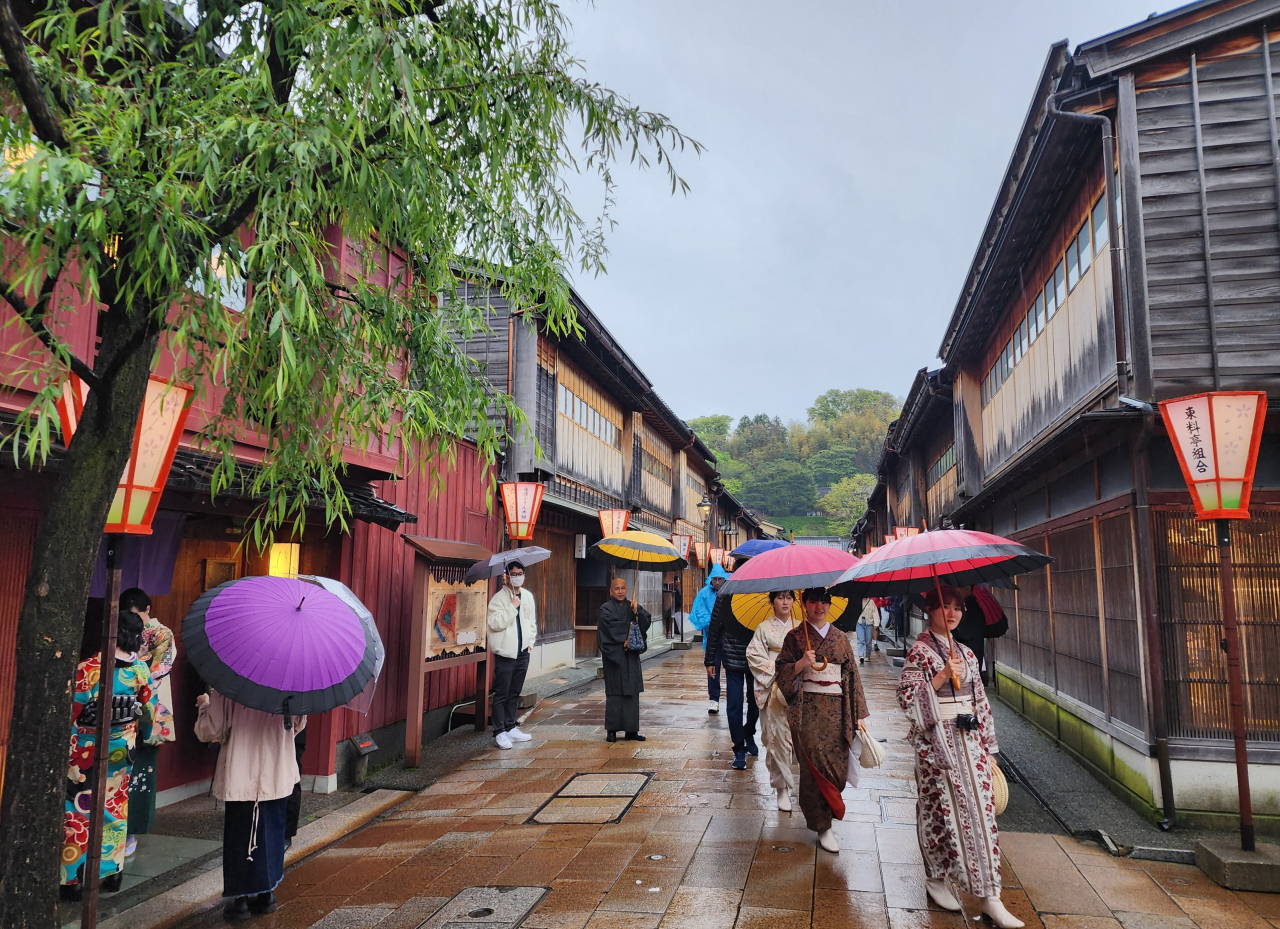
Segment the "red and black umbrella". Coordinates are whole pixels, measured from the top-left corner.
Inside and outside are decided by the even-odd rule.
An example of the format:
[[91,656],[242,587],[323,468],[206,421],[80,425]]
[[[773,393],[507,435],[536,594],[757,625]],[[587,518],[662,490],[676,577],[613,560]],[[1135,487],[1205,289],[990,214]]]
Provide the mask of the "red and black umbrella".
[[870,553],[829,585],[833,594],[851,597],[895,596],[924,592],[940,583],[959,586],[1006,581],[1016,575],[1036,570],[1052,562],[1050,557],[1006,538],[973,530],[934,530],[891,542]]
[[828,586],[858,563],[856,557],[840,549],[830,547],[789,544],[757,555],[736,570],[720,590],[722,594],[766,593],[782,589],[802,590],[807,588]]

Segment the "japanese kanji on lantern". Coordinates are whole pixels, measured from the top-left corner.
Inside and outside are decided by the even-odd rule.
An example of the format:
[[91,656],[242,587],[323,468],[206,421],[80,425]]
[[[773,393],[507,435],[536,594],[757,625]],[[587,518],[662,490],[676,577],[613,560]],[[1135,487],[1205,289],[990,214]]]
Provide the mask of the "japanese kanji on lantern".
[[693,536],[688,534],[673,534],[671,538],[673,544],[683,559],[690,562],[690,552],[693,541]]
[[1265,420],[1267,401],[1265,393],[1251,391],[1205,393],[1161,402],[1160,410],[1193,500],[1198,519],[1246,519],[1258,452]]
[[626,509],[602,509],[597,511],[603,535],[607,537],[626,531],[629,525],[630,511]]
[[505,513],[509,538],[515,541],[524,541],[532,539],[544,493],[546,488],[544,484],[535,482],[506,482],[499,485]]

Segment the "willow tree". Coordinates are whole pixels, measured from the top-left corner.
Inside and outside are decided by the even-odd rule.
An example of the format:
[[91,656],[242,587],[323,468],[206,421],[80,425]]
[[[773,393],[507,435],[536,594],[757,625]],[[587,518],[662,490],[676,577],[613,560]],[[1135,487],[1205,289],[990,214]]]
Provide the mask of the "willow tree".
[[[39,346],[26,375],[36,399],[6,435],[15,456],[36,464],[51,451],[56,393],[70,371],[91,387],[81,423],[63,461],[35,546],[19,624],[17,690],[0,820],[0,925],[53,927],[72,681],[91,576],[111,498],[123,470],[149,371],[162,352],[181,359],[180,377],[223,398],[200,441],[218,460],[214,490],[240,480],[261,502],[259,529],[296,523],[309,508],[342,525],[350,512],[340,484],[343,448],[389,439],[444,454],[467,434],[491,463],[504,435],[479,409],[512,407],[455,346],[484,327],[484,315],[453,295],[461,277],[500,282],[506,297],[563,334],[575,325],[563,278],[570,269],[599,270],[608,215],[580,217],[569,200],[566,178],[585,172],[602,181],[608,207],[611,165],[656,163],[682,189],[668,156],[687,141],[663,116],[641,110],[586,78],[567,48],[565,15],[552,0],[195,0],[0,0],[0,139],[5,155],[0,293]],[[390,247],[408,258],[408,270],[386,286],[374,272],[338,279],[328,238],[335,227],[375,260]],[[59,337],[56,320],[76,307],[99,307],[97,354],[78,358]],[[262,467],[237,474],[232,442],[248,428],[267,444]],[[251,298],[243,307],[232,297],[248,284]]]

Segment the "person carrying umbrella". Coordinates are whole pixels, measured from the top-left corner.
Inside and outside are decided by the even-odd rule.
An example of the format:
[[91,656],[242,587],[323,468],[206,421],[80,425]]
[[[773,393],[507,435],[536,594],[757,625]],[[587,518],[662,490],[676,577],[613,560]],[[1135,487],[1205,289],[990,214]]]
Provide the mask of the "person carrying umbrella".
[[951,635],[965,613],[964,597],[952,586],[937,584],[924,597],[930,625],[908,650],[897,693],[899,702],[911,722],[909,738],[915,750],[915,771],[918,788],[918,833],[924,860],[928,896],[943,909],[960,912],[961,906],[946,884],[948,879],[982,901],[982,910],[999,929],[1017,929],[1024,925],[1001,904],[1000,853],[993,795],[993,755],[998,749],[994,724],[975,654]]
[[1005,636],[1010,624],[998,601],[981,585],[956,587],[964,601],[964,614],[952,637],[968,647],[974,654],[982,671],[983,685],[989,683],[989,667],[985,660],[985,640]]
[[774,614],[759,624],[746,650],[746,657],[753,674],[763,744],[766,751],[765,759],[771,785],[777,793],[778,811],[789,812],[792,808],[790,793],[796,783],[791,767],[795,759],[792,738],[786,712],[787,704],[776,683],[776,661],[786,637],[795,626],[792,614],[794,591],[788,589],[769,592],[768,597]]
[[531,648],[537,633],[535,599],[530,591],[523,589],[525,577],[524,565],[518,560],[507,563],[505,575],[506,583],[489,602],[487,619],[488,635],[487,647],[494,655],[492,722],[495,741],[500,749],[511,749],[514,742],[529,741],[532,737],[519,730],[517,717],[520,696],[528,669]]
[[799,802],[809,829],[817,832],[820,847],[837,854],[840,847],[832,829],[832,821],[843,816],[844,806],[840,794],[849,772],[849,754],[859,723],[870,715],[859,678],[854,654],[847,637],[828,623],[831,595],[825,587],[806,588],[802,597],[806,620],[785,637],[775,663],[777,684],[788,702],[788,716],[794,745],[800,758]]
[[715,675],[709,674],[707,683],[709,702],[708,714],[717,714],[721,690],[721,674],[722,658],[715,650],[709,649],[707,633],[720,588],[730,577],[718,563],[711,568],[703,588],[696,597],[689,616],[690,624],[697,630],[703,633],[702,642],[705,657],[710,656],[712,660],[709,666],[715,666]]
[[627,599],[627,584],[624,578],[615,576],[610,585],[610,598],[600,607],[597,626],[597,640],[602,662],[606,692],[605,713],[606,742],[617,742],[617,731],[623,731],[627,740],[644,741],[645,737],[639,733],[639,695],[644,689],[640,656],[647,648],[647,635],[652,618],[646,609]]
[[[734,755],[732,767],[738,770],[746,769],[746,755],[759,756],[759,749],[754,739],[759,713],[754,688],[747,683],[751,673],[746,654],[748,639],[738,634],[742,627],[734,619],[730,608],[731,598],[717,598],[709,627],[704,635],[706,650],[704,662],[709,681],[717,676],[722,662],[726,680],[726,708]],[[744,696],[746,704],[746,718],[744,723]]]

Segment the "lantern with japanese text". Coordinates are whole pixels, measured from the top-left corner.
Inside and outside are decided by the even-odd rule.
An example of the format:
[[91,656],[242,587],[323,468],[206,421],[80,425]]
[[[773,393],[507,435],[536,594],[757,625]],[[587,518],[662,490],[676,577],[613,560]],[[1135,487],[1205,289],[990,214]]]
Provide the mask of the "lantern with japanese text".
[[1219,557],[1219,590],[1222,615],[1223,643],[1227,656],[1229,711],[1233,734],[1240,816],[1241,847],[1245,851],[1256,850],[1250,791],[1244,707],[1245,701],[1239,630],[1237,625],[1230,520],[1249,518],[1248,508],[1268,402],[1265,392],[1213,392],[1162,401],[1159,410],[1189,489],[1198,520],[1214,520]]
[[532,540],[546,486],[542,483],[532,482],[504,482],[499,485],[505,514],[509,539],[516,541]]
[[1248,507],[1266,412],[1266,393],[1249,391],[1207,393],[1161,402],[1160,411],[1193,500],[1198,520],[1249,518]]
[[721,548],[712,548],[710,551],[710,555],[711,563],[725,567],[725,549]]
[[695,542],[692,546],[697,565],[703,568],[710,568],[709,560],[710,544],[706,542]]
[[690,552],[693,542],[693,536],[688,534],[673,534],[671,537],[672,543],[684,560],[690,561]]
[[597,511],[603,535],[606,537],[626,531],[629,525],[631,510],[621,509],[602,509]]

